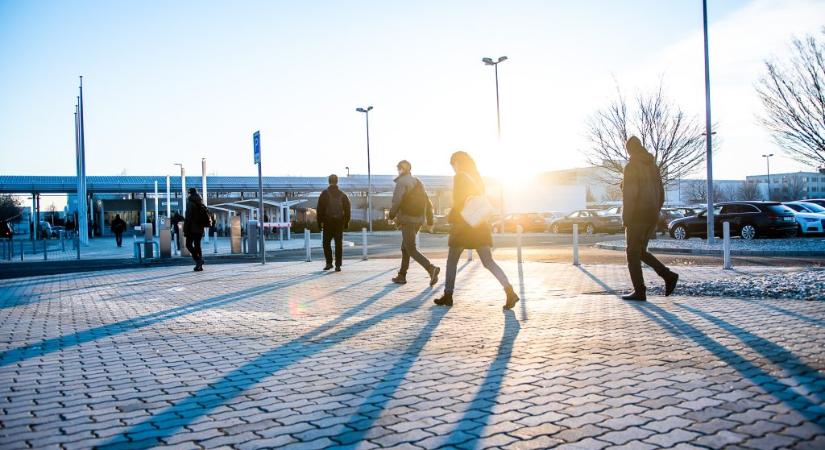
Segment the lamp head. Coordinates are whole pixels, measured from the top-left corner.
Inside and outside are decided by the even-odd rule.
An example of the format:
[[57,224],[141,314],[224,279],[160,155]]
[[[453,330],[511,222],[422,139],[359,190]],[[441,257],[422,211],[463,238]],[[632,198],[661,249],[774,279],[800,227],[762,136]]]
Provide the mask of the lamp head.
[[482,62],[486,64],[487,65],[491,65],[495,64],[491,58],[487,57],[483,58],[482,57]]
[[504,61],[508,59],[507,56],[501,56],[498,60],[497,62],[499,63]]

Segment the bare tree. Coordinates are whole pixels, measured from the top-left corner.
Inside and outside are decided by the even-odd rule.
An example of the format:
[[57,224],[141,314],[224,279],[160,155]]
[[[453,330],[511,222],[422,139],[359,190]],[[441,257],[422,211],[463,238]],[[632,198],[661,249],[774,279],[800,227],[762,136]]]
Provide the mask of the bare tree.
[[20,214],[22,213],[22,209],[20,206],[20,201],[14,196],[4,194],[0,196],[0,220],[5,221],[14,221],[19,220]]
[[[773,135],[774,139],[788,156],[804,164],[814,167],[825,167],[825,41],[809,34],[804,40],[793,39],[794,54],[786,61],[765,60],[766,74],[757,82],[756,90],[765,109],[760,121]],[[825,27],[823,27],[821,37],[825,37]]]
[[702,126],[695,118],[689,117],[680,108],[665,97],[661,83],[656,89],[648,93],[641,93],[636,96],[633,106],[633,111],[629,112],[627,102],[618,86],[616,96],[606,108],[599,110],[589,119],[587,134],[592,146],[585,153],[589,163],[606,169],[607,176],[604,182],[617,185],[622,176],[625,163],[628,159],[625,144],[629,136],[636,135],[653,155],[664,183],[681,178],[693,171],[704,162],[706,141]]
[[731,184],[719,185],[714,184],[714,201],[733,201],[738,200],[738,191],[737,187]]
[[762,196],[758,188],[758,183],[750,181],[746,181],[739,187],[738,191],[737,196],[740,200],[749,201],[761,200]]
[[687,195],[690,202],[695,203],[706,203],[708,196],[707,183],[703,180],[691,180],[686,190]]
[[622,200],[622,192],[618,185],[610,184],[612,185],[608,185],[605,191],[602,196],[601,200],[606,202],[611,201],[617,201]]
[[792,201],[801,199],[807,194],[807,186],[800,176],[792,176],[783,180],[781,191],[779,196],[782,201]]

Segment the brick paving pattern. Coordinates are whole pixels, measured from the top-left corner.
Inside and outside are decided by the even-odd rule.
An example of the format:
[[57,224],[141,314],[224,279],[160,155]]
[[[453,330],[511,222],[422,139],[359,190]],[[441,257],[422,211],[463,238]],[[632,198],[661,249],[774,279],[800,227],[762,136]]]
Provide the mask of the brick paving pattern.
[[[461,265],[454,307],[447,309],[431,304],[441,285],[431,290],[422,271],[411,270],[406,286],[390,284],[397,261],[346,262],[343,273],[321,273],[319,263],[291,263],[212,265],[197,274],[184,266],[37,277],[0,281],[0,448],[239,448],[568,448],[572,449],[737,448],[825,449],[825,302],[715,298],[651,297],[647,303],[624,303],[613,294],[628,286],[624,267],[504,262],[503,266],[523,299],[513,311],[502,312],[503,292],[478,261]],[[717,268],[684,268],[684,280],[718,276]]]

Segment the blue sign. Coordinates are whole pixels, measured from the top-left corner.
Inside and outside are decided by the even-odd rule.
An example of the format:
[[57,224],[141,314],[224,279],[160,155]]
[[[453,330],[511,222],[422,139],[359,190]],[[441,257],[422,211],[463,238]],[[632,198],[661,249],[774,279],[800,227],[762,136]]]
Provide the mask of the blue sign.
[[253,143],[254,159],[254,163],[256,164],[260,164],[260,133],[261,132],[257,131],[253,133]]

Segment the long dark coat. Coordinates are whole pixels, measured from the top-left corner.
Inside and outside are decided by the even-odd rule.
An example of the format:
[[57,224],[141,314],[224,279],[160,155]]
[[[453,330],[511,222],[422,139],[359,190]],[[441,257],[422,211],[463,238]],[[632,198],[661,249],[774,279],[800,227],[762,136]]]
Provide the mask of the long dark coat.
[[484,186],[482,180],[475,180],[469,174],[459,173],[454,176],[453,183],[453,204],[448,217],[448,222],[451,224],[448,243],[449,247],[455,247],[469,249],[475,249],[492,246],[492,232],[490,224],[486,222],[472,228],[460,215],[469,196],[484,195]]

